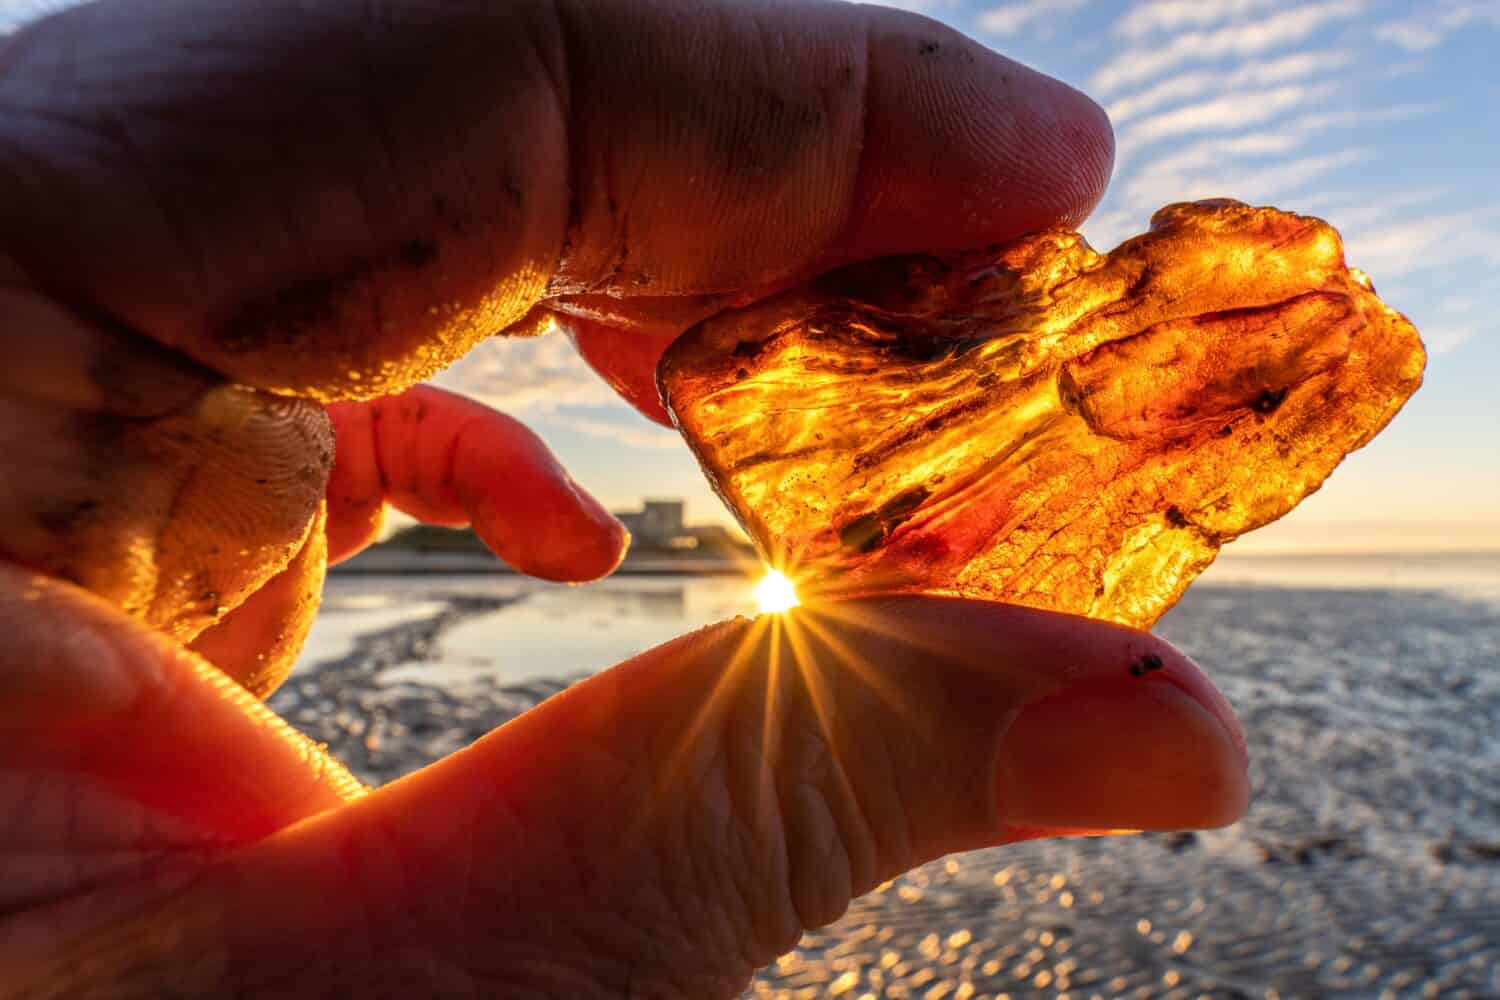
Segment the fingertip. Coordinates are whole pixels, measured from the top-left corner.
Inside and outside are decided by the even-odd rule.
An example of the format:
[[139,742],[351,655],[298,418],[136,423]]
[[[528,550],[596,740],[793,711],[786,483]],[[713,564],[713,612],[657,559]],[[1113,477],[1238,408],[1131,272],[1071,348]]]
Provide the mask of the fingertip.
[[1084,221],[1102,199],[1111,179],[1115,158],[1115,138],[1112,124],[1104,107],[1083,92],[1062,81],[1040,74],[1047,82],[1059,131],[1072,171],[1071,181],[1063,192],[1063,210],[1058,222],[1074,228]]
[[946,662],[962,703],[1012,705],[1013,716],[995,718],[996,748],[994,801],[1001,839],[1125,830],[1209,828],[1233,823],[1248,807],[1249,787],[1244,737],[1226,700],[1188,657],[1152,634],[1101,621],[1010,605],[942,598],[903,596],[847,602],[845,620],[901,623],[900,634],[913,637],[909,642],[891,642],[888,628],[880,656],[889,665]]
[[558,582],[585,582],[608,576],[622,561],[630,539],[627,530],[599,501],[574,481],[537,436],[515,421],[497,414],[495,420],[467,427],[454,450],[454,465],[464,471],[453,483],[476,534],[495,554],[524,574]]
[[945,252],[992,244],[1050,226],[1077,226],[1103,197],[1113,165],[1115,139],[1106,113],[1096,102],[1068,84],[1016,62],[939,23],[905,12],[887,11],[871,17],[866,132],[860,181],[842,255],[848,258],[915,252]]
[[675,337],[650,335],[636,328],[619,328],[576,317],[568,317],[560,321],[584,361],[627,402],[647,418],[668,427],[674,426],[661,400],[655,377],[658,361]]
[[1025,706],[1003,737],[997,777],[997,806],[1007,827],[1083,830],[1210,829],[1237,821],[1248,805],[1248,781],[1240,750],[1232,736],[1204,704],[1167,679],[1129,678],[1089,682]]
[[560,498],[552,516],[523,523],[503,516],[493,517],[481,510],[474,523],[476,533],[498,555],[520,572],[541,579],[566,583],[586,583],[606,577],[620,565],[628,549],[630,538],[628,531],[591,496],[570,482],[572,500]]

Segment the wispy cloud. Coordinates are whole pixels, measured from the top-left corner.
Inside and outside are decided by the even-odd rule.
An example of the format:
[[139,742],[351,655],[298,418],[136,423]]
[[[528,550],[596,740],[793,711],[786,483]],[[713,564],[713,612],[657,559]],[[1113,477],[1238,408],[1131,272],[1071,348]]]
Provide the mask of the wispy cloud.
[[1370,150],[1354,148],[1291,159],[1279,159],[1268,165],[1237,163],[1231,159],[1218,169],[1168,171],[1154,168],[1137,173],[1125,186],[1122,207],[1092,218],[1086,228],[1090,238],[1102,246],[1110,246],[1139,229],[1156,208],[1170,202],[1216,197],[1230,197],[1257,204],[1270,204],[1303,190],[1310,184],[1370,158]]
[[1339,207],[1337,222],[1340,228],[1349,232],[1358,231],[1388,223],[1414,209],[1426,209],[1450,193],[1446,188],[1425,188],[1391,194],[1372,199],[1366,191],[1350,192],[1338,199],[1325,196],[1321,200],[1324,204],[1335,205]]
[[1375,37],[1412,52],[1425,52],[1440,46],[1447,37],[1463,28],[1475,25],[1486,25],[1493,28],[1500,28],[1500,4],[1492,0],[1447,0],[1436,4],[1424,5],[1409,16],[1384,23],[1375,29]]
[[1106,95],[1118,93],[1127,87],[1154,79],[1183,64],[1210,61],[1226,57],[1252,55],[1304,40],[1324,25],[1354,16],[1365,8],[1365,0],[1328,0],[1283,10],[1260,18],[1243,20],[1209,31],[1191,31],[1175,35],[1166,41],[1134,46],[1124,51],[1094,74],[1091,80],[1093,90]]
[[1145,90],[1116,100],[1106,107],[1116,127],[1165,105],[1219,91],[1284,83],[1340,68],[1352,61],[1352,53],[1340,51],[1310,51],[1293,53],[1280,58],[1246,64],[1227,74],[1220,72],[1195,72],[1176,75]]
[[1017,0],[983,11],[976,20],[980,29],[991,34],[1004,37],[1014,35],[1028,28],[1047,23],[1054,19],[1082,8],[1090,0]]
[[679,434],[668,429],[645,423],[644,419],[632,414],[622,414],[622,422],[617,423],[606,420],[574,416],[548,418],[565,425],[569,429],[595,437],[614,441],[631,447],[655,450],[679,450],[685,447]]
[[1447,325],[1426,325],[1421,334],[1423,342],[1431,353],[1438,355],[1448,354],[1465,344],[1478,338],[1483,332],[1478,325],[1451,326]]
[[[1177,174],[1193,171],[1216,171],[1252,158],[1282,155],[1298,149],[1312,137],[1324,137],[1334,130],[1364,125],[1382,124],[1421,116],[1437,110],[1440,106],[1432,103],[1412,103],[1380,109],[1342,109],[1309,113],[1278,123],[1271,129],[1261,128],[1230,136],[1213,136],[1159,155],[1149,162],[1151,172]],[[1369,197],[1357,194],[1352,200]]]
[[1219,0],[1213,3],[1202,0],[1152,0],[1134,6],[1115,24],[1114,33],[1130,38],[1139,38],[1156,32],[1170,32],[1202,27],[1275,5],[1276,0]]
[[572,431],[635,449],[677,450],[683,447],[679,434],[650,423],[630,409],[578,356],[570,341],[559,333],[528,339],[495,338],[486,342],[437,377],[438,384],[525,419],[544,432],[555,429]]
[[1451,296],[1440,304],[1432,321],[1425,324],[1422,330],[1423,339],[1431,352],[1440,355],[1450,353],[1461,346],[1500,329],[1500,321],[1496,320],[1493,310],[1475,298],[1463,296]]
[[930,15],[934,15],[957,8],[959,0],[875,0],[876,5],[885,7],[910,11]]
[[1288,85],[1267,90],[1228,94],[1150,117],[1121,133],[1118,143],[1118,158],[1125,161],[1139,148],[1166,138],[1211,131],[1233,131],[1270,121],[1288,111],[1325,98],[1332,93],[1332,87]]
[[48,3],[43,0],[0,0],[0,34],[9,33],[44,13],[61,6],[60,4]]
[[1428,213],[1369,228],[1351,229],[1346,234],[1346,250],[1350,261],[1375,275],[1401,276],[1418,270],[1443,268],[1455,259],[1500,268],[1500,234],[1495,230],[1500,218],[1500,205],[1488,205],[1435,214]]
[[566,338],[559,333],[532,339],[494,338],[482,344],[439,376],[435,382],[510,412],[549,413],[563,406],[587,406],[614,403],[618,398],[581,359]]

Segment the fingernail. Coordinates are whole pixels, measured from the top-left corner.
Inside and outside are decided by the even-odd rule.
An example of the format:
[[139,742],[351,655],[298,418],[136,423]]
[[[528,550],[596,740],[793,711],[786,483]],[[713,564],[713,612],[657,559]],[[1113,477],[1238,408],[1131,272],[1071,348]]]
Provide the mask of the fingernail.
[[997,807],[1006,828],[1092,831],[1208,828],[1230,824],[1242,814],[1248,802],[1248,783],[1242,738],[1231,714],[1211,686],[1190,668],[1117,678],[1091,679],[1025,706],[1003,738],[998,770]]

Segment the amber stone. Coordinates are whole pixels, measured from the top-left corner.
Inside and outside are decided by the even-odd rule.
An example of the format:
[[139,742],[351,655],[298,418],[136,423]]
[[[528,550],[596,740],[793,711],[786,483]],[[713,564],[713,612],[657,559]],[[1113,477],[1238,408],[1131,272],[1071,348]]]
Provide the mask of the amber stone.
[[690,330],[666,353],[657,372],[664,402],[714,485],[769,562],[796,578],[803,595],[900,591],[965,596],[1071,612],[1145,627],[1170,607],[1227,541],[1280,517],[1321,484],[1346,454],[1370,441],[1420,385],[1425,356],[1415,328],[1377,297],[1365,275],[1345,267],[1339,235],[1322,220],[1225,200],[1169,205],[1154,215],[1150,231],[1101,256],[1074,231],[1049,229],[998,247],[946,257],[901,257],[852,266],[748,308],[715,316]]

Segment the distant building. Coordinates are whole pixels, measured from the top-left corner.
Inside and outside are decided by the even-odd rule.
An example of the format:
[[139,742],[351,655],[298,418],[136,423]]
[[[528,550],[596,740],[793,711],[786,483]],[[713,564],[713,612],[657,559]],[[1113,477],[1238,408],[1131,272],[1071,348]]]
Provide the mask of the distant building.
[[684,518],[684,502],[677,499],[648,499],[643,501],[642,510],[614,513],[632,535],[632,549],[710,550],[725,552],[748,549],[747,544],[732,531],[720,525],[686,525]]
[[[646,499],[640,510],[615,513],[632,535],[632,545],[624,567],[629,572],[634,558],[648,564],[680,557],[697,564],[711,564],[717,561],[734,563],[752,555],[753,549],[738,531],[718,524],[685,525],[682,499]],[[345,572],[378,571],[382,566],[398,572],[429,571],[431,566],[441,566],[443,571],[471,572],[476,565],[490,572],[497,564],[482,541],[468,528],[454,529],[418,524],[409,526],[344,567]]]
[[640,511],[628,512],[616,512],[616,516],[631,534],[637,544],[653,547],[693,547],[673,543],[676,539],[690,537],[684,525],[684,502],[680,500],[658,499],[646,499]]

